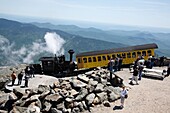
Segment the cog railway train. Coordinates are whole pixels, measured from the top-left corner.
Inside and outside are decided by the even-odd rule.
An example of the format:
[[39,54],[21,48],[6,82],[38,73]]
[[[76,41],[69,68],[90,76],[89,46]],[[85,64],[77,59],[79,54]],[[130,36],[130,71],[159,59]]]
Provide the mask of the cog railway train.
[[117,48],[105,50],[96,51],[86,52],[80,53],[76,55],[76,62],[78,63],[73,62],[72,60],[74,52],[73,50],[69,50],[68,52],[70,55],[70,60],[68,61],[65,60],[65,56],[64,55],[60,56],[50,57],[42,57],[40,58],[41,64],[41,69],[43,73],[47,74],[56,73],[60,73],[65,72],[65,71],[69,73],[74,72],[75,69],[80,70],[84,69],[88,69],[98,67],[105,67],[107,66],[110,59],[113,58],[118,57],[122,57],[123,59],[123,65],[128,65],[133,63],[139,56],[143,56],[145,60],[148,59],[149,56],[153,56],[155,55],[154,50],[158,48],[158,46],[154,43],[150,44],[146,44],[133,46],[131,46],[121,48]]

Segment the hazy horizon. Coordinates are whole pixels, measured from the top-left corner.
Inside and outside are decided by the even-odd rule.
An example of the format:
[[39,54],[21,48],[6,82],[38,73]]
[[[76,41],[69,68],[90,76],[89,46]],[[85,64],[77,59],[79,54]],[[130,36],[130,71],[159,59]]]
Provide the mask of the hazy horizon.
[[170,12],[170,1],[166,0],[125,0],[127,1],[121,0],[117,1],[111,0],[92,0],[94,1],[88,0],[84,1],[76,0],[36,0],[11,0],[0,0],[1,1],[0,8],[0,14],[11,15],[21,16],[31,18],[40,18],[43,20],[47,19],[52,20],[68,20],[74,22],[73,24],[76,22],[82,22],[89,23],[94,23],[90,25],[92,25],[95,23],[99,24],[112,25],[134,26],[134,27],[138,26],[147,27],[162,28],[166,28],[170,29],[170,24],[169,20],[170,16],[169,10]]
[[88,28],[93,27],[98,29],[107,30],[119,30],[132,31],[136,30],[141,31],[156,32],[161,33],[170,33],[170,28],[153,27],[147,26],[138,26],[132,25],[134,26],[120,24],[116,24],[100,23],[95,22],[81,21],[70,20],[62,19],[53,19],[45,18],[41,18],[26,16],[11,15],[5,14],[1,14],[0,12],[0,18],[8,19],[10,20],[26,23],[30,23],[34,22],[41,23],[49,23],[55,25],[75,25],[82,28]]

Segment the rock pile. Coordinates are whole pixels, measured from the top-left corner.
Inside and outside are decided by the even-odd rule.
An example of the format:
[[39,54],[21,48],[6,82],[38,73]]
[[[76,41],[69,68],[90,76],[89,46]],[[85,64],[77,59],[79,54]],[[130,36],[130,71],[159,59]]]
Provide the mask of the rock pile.
[[112,102],[119,98],[120,98],[120,93],[121,89],[118,87],[113,87],[110,82],[108,78],[109,78],[109,72],[105,69],[98,68],[97,70],[86,72],[85,74],[81,74],[75,77],[59,78],[56,82],[49,86],[45,85],[39,85],[38,88],[32,89],[26,89],[24,94],[23,92],[22,92],[18,89],[14,89],[13,92],[7,94],[2,92],[1,91],[0,98],[0,106],[1,112],[11,111],[18,113],[41,113],[39,112],[46,113],[77,113],[82,112],[85,110],[89,110],[94,106],[98,104],[102,104],[107,107],[110,107],[110,102]]

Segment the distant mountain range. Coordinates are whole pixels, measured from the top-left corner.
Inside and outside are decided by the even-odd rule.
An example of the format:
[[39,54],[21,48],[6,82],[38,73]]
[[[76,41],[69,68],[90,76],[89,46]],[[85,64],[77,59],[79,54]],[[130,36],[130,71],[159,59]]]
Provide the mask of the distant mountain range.
[[77,26],[73,25],[55,25],[48,23],[23,23],[11,20],[3,19],[5,18],[0,18],[0,55],[1,53],[0,60],[0,65],[9,65],[17,63],[24,63],[22,62],[30,63],[34,63],[38,62],[39,58],[43,56],[52,56],[54,55],[44,48],[46,46],[44,36],[45,36],[47,32],[54,32],[60,36],[61,38],[65,40],[63,47],[64,48],[66,57],[68,58],[68,54],[67,51],[72,48],[75,52],[75,56],[77,53],[97,50],[102,50],[106,49],[123,47],[131,45],[136,45],[150,43],[154,43],[158,44],[159,49],[155,52],[160,56],[170,56],[170,50],[169,52],[170,44],[170,33],[157,33],[145,32],[134,30],[136,31],[113,30],[103,30],[92,27],[90,28],[81,28]]
[[82,52],[96,50],[100,50],[114,48],[123,47],[128,46],[125,44],[110,42],[102,40],[94,39],[84,36],[82,36],[78,34],[74,34],[58,29],[44,28],[38,27],[30,23],[23,23],[6,19],[0,18],[0,55],[1,53],[0,60],[1,60],[0,65],[9,65],[17,63],[25,62],[29,63],[38,62],[38,59],[43,56],[49,56],[54,54],[47,52],[49,51],[43,51],[44,49],[43,47],[45,43],[44,37],[47,32],[54,32],[64,39],[66,43],[63,46],[66,55],[68,55],[67,51],[70,49],[74,49],[75,53],[76,54]]
[[120,43],[128,45],[134,45],[150,43],[155,43],[157,44],[159,48],[156,52],[159,56],[165,55],[166,56],[170,56],[170,50],[169,52],[170,44],[170,33],[159,33],[143,31],[139,31],[135,30],[133,31],[115,30],[105,30],[105,31],[100,29],[92,28],[94,27],[88,28],[81,28],[77,26],[73,25],[55,25],[48,23],[31,23],[37,26],[42,28],[46,28],[60,30],[64,31],[71,34],[79,35],[81,36],[90,38],[100,40],[117,43]]

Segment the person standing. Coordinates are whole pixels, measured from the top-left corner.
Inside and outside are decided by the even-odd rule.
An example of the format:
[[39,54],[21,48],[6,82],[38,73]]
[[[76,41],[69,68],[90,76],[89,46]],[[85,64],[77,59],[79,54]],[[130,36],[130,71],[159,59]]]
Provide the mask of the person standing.
[[113,70],[114,62],[113,58],[111,58],[108,64],[108,69],[110,72],[110,80],[112,80],[112,76]]
[[28,74],[25,74],[25,87],[28,87],[28,81],[30,77]]
[[18,75],[18,85],[21,85],[22,79],[24,74],[23,69]]
[[133,80],[137,81],[136,82],[136,85],[140,85],[138,83],[138,66],[135,68],[134,68],[132,80],[131,79],[130,84],[134,85],[133,84]]
[[35,77],[34,74],[35,69],[33,65],[31,65],[30,68],[30,74],[31,78],[34,77]]
[[159,67],[164,66],[164,61],[165,57],[163,56],[161,57],[160,58],[160,63]]
[[121,71],[123,59],[122,56],[120,56],[119,61],[118,67],[118,71]]
[[128,92],[125,87],[126,86],[122,86],[121,97],[121,108],[124,108],[124,103],[126,97],[127,99]]
[[12,87],[14,85],[16,77],[16,74],[14,70],[11,75],[12,81]]
[[144,68],[143,64],[144,63],[140,62],[139,69],[139,79],[137,80],[141,80],[142,76],[142,72]]
[[115,59],[114,70],[114,72],[118,71],[119,59],[117,56]]

